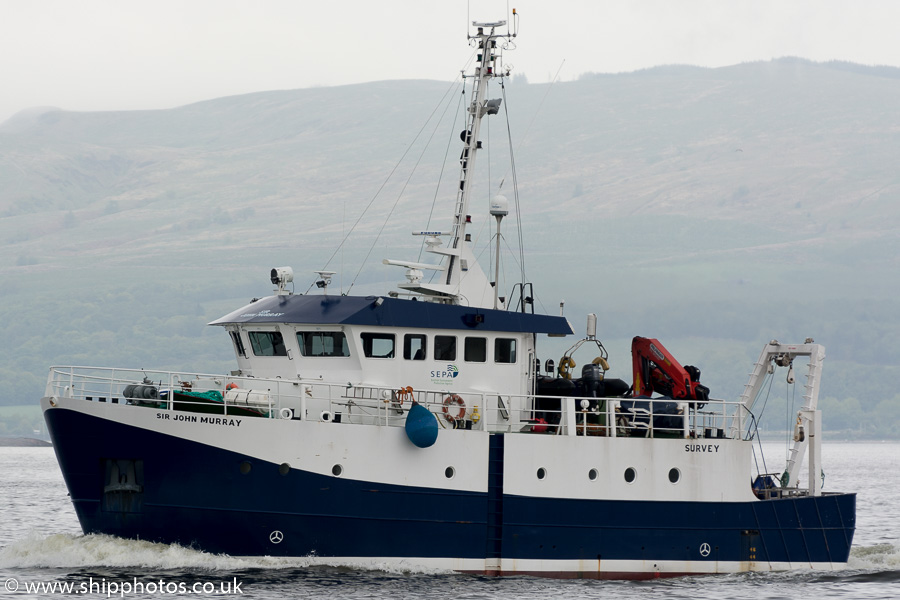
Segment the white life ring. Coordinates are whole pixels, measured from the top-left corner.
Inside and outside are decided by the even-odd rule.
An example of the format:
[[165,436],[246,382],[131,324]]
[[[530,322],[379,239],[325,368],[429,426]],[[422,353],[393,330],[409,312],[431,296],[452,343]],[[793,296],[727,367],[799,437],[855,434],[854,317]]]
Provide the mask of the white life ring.
[[[464,418],[466,411],[466,405],[464,400],[457,394],[451,394],[444,399],[442,409],[444,417],[449,423],[453,423]],[[459,407],[457,414],[454,416],[451,412],[451,408],[450,407],[454,405]]]

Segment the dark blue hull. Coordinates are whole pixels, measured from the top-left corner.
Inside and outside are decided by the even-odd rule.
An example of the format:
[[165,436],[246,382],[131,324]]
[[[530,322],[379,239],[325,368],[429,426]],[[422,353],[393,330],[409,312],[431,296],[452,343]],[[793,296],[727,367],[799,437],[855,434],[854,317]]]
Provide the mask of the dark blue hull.
[[476,493],[355,481],[292,469],[222,449],[56,407],[44,413],[56,452],[84,533],[100,533],[189,546],[211,552],[237,555],[306,556],[358,558],[508,559],[554,561],[585,561],[592,566],[611,561],[683,561],[709,563],[709,572],[720,570],[722,563],[840,564],[848,560],[855,524],[855,494],[732,503],[577,500],[522,497],[502,494],[502,436],[491,444],[489,493]]

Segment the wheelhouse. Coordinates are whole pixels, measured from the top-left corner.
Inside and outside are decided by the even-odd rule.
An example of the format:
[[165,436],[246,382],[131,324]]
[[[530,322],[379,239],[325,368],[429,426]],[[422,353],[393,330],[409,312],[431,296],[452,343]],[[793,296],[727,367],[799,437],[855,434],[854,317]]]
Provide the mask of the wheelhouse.
[[231,337],[241,376],[332,381],[346,381],[355,385],[387,385],[397,381],[418,388],[445,388],[449,390],[479,392],[504,389],[521,394],[529,393],[534,379],[535,338],[538,333],[565,335],[574,333],[566,318],[382,297],[347,297],[278,295],[254,302],[212,323],[225,327]]

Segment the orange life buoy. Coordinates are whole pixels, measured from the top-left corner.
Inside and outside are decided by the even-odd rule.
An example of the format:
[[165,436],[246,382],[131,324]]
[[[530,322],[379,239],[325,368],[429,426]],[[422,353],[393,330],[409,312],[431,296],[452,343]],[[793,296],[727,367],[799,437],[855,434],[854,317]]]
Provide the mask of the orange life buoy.
[[[442,409],[444,417],[450,424],[458,420],[462,420],[464,418],[466,411],[466,406],[464,400],[459,395],[451,394],[444,399]],[[450,408],[453,404],[459,406],[458,414],[454,415],[450,413]]]
[[227,384],[225,388],[227,392],[233,389],[238,389],[239,386],[236,383],[232,382],[228,384]]

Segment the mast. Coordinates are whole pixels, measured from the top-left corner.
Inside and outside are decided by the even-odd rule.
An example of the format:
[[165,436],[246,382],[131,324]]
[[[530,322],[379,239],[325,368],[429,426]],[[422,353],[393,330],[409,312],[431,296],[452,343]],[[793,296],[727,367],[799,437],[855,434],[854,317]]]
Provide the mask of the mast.
[[[479,136],[482,117],[499,113],[501,99],[486,100],[487,89],[491,78],[507,76],[498,72],[499,50],[513,47],[512,41],[516,32],[498,33],[498,28],[504,27],[507,22],[503,20],[494,22],[472,22],[477,32],[468,36],[471,45],[477,48],[477,60],[472,74],[462,76],[474,79],[468,108],[466,127],[461,134],[463,149],[460,156],[460,174],[450,231],[420,231],[412,234],[426,236],[426,252],[443,257],[440,265],[435,265],[413,261],[385,259],[384,264],[406,267],[407,282],[398,284],[400,289],[423,300],[488,308],[496,307],[495,292],[476,260],[466,233],[466,228],[470,221],[469,212],[475,160],[481,147]],[[428,283],[423,280],[423,270],[443,271],[438,282]],[[447,246],[442,246],[441,236],[449,237]],[[506,40],[502,45],[498,45],[498,40]]]
[[[471,176],[478,151],[481,147],[479,136],[482,117],[486,114],[496,114],[499,110],[500,100],[484,101],[489,80],[498,75],[495,70],[497,39],[509,37],[513,34],[496,34],[496,28],[506,25],[506,20],[487,23],[472,22],[477,28],[476,35],[469,35],[469,40],[476,40],[478,52],[474,74],[468,77],[475,78],[468,110],[467,128],[461,134],[464,145],[460,158],[460,177],[450,243],[450,248],[458,248],[465,239],[465,232],[468,221],[468,212],[471,194]],[[445,282],[450,285],[459,274],[460,264],[457,256],[450,256]]]

